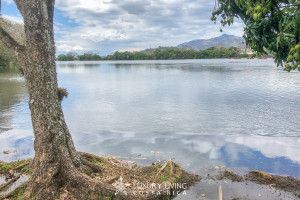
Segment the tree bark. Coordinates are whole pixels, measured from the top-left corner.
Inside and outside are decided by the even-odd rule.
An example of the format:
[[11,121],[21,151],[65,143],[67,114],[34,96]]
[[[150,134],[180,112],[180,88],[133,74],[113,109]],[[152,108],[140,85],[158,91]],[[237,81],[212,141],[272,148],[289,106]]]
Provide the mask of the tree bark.
[[53,23],[54,8],[55,0],[14,0],[23,17],[26,43],[22,46],[0,26],[0,39],[6,46],[14,51],[21,66],[28,87],[29,97],[29,106],[31,113],[32,123],[35,137],[34,144],[35,156],[31,164],[31,177],[30,184],[23,198],[28,199],[36,199],[40,200],[49,199],[59,199],[65,188],[77,199],[87,199],[100,193],[108,196],[114,192],[114,188],[110,185],[104,185],[100,182],[92,179],[86,174],[93,172],[100,172],[100,167],[83,158],[76,150],[71,136],[65,121],[58,93],[54,36]]
[[60,188],[66,181],[67,173],[72,172],[77,173],[82,171],[82,165],[80,156],[75,149],[72,139],[65,121],[61,105],[57,95],[58,89],[56,69],[56,63],[53,24],[54,6],[55,0],[14,0],[23,17],[26,39],[26,43],[25,47],[20,45],[0,27],[0,35],[1,39],[9,48],[13,49],[22,64],[23,71],[27,82],[29,94],[29,103],[35,139],[34,144],[35,156],[32,162],[31,196],[37,199],[53,199],[58,198]]
[[[18,56],[22,54],[24,54],[25,47],[22,45],[21,45],[13,38],[0,26],[0,37],[2,42],[9,48]],[[1,17],[0,19],[1,21]]]
[[[54,8],[55,0],[14,0],[23,17],[24,21],[25,37],[26,41],[25,46],[21,45],[0,26],[0,40],[15,52],[21,65],[27,83],[29,95],[29,103],[35,139],[34,144],[35,156],[31,164],[31,175],[30,184],[22,199],[36,199],[40,200],[51,199],[63,199],[61,195],[69,194],[68,199],[102,199],[109,196],[115,192],[115,188],[109,183],[96,179],[93,179],[87,175],[91,172],[99,173],[101,171],[100,166],[93,163],[77,152],[65,121],[58,93],[58,88],[56,68],[56,64],[53,23]],[[116,195],[116,199],[141,199],[139,196],[129,195],[123,197],[121,193]],[[127,169],[120,173],[130,174],[131,170]],[[141,198],[144,199],[152,199],[152,195]]]
[[[24,21],[25,37],[26,41],[25,46],[21,45],[0,26],[0,40],[15,52],[21,65],[27,84],[29,95],[29,106],[31,113],[32,123],[35,137],[34,144],[35,156],[31,163],[31,176],[30,183],[21,199],[35,199],[40,200],[53,199],[62,199],[67,193],[67,199],[97,199],[107,197],[115,193],[115,188],[109,183],[96,179],[92,179],[88,174],[92,172],[99,173],[101,172],[100,166],[93,163],[77,152],[65,121],[61,105],[58,94],[58,87],[57,78],[53,23],[54,7],[55,0],[14,0],[23,17]],[[130,195],[126,195],[126,199],[140,199],[139,196]],[[124,199],[124,195],[120,193],[115,196],[118,199]],[[142,199],[153,199],[150,196]],[[128,171],[123,173],[130,173]]]

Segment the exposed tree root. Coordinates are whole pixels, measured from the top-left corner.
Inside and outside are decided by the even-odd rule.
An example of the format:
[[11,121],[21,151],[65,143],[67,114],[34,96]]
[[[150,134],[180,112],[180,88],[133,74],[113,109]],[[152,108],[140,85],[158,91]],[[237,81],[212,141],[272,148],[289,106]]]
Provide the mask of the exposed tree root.
[[7,182],[1,185],[0,186],[0,191],[2,191],[2,190],[16,181],[22,176],[20,175],[17,176],[13,178]]
[[9,193],[5,195],[0,196],[0,200],[2,200],[9,199],[13,197],[17,194],[21,195],[20,193],[25,190],[29,182],[30,181],[27,181],[23,183],[16,188],[12,191]]
[[100,166],[93,163],[83,158],[84,159],[81,159],[82,162],[85,167],[84,172],[89,175],[91,175],[94,171],[94,173],[99,172],[99,173],[101,172],[101,168]]
[[15,171],[17,171],[30,164],[30,162],[26,162],[26,163],[20,165],[12,169]]
[[[105,158],[86,153],[79,152],[81,157],[82,165],[80,169],[70,165],[65,165],[62,169],[64,170],[57,170],[59,174],[54,177],[49,177],[49,180],[40,180],[41,187],[41,191],[32,191],[33,185],[38,183],[28,182],[26,191],[23,194],[22,199],[55,199],[64,200],[81,199],[79,200],[92,199],[128,199],[132,200],[139,199],[169,199],[176,195],[174,191],[179,192],[186,188],[181,188],[177,189],[171,188],[172,184],[178,183],[176,184],[186,183],[185,187],[189,187],[199,180],[199,177],[188,173],[181,169],[179,165],[170,160],[166,162],[163,166],[159,165],[150,166],[141,168],[137,167],[125,166],[121,161],[111,158]],[[47,188],[41,185],[47,185],[48,181],[51,183],[51,181],[55,181],[58,183],[56,188]],[[155,188],[143,187],[144,184],[148,186],[151,184],[160,184],[162,188]],[[15,193],[13,192],[8,195],[0,196],[0,200],[7,198],[9,199]],[[25,163],[14,168],[19,170],[29,164]],[[47,191],[57,191],[54,197],[52,193],[47,194]]]
[[99,162],[103,162],[105,160],[103,158],[89,153],[83,152],[78,152],[82,157],[87,159],[90,160],[95,160]]

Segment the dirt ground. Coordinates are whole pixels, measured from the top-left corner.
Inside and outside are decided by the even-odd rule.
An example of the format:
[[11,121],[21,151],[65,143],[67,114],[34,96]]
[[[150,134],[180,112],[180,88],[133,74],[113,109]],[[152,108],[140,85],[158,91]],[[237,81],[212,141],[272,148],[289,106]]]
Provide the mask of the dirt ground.
[[[288,199],[300,199],[300,180],[290,177],[286,177],[269,174],[261,171],[255,170],[243,175],[239,175],[229,170],[221,170],[218,175],[212,176],[208,174],[205,176],[200,177],[197,175],[187,172],[171,160],[158,163],[154,163],[150,166],[142,167],[137,166],[135,162],[117,160],[113,158],[99,157],[91,154],[81,153],[86,159],[102,168],[101,173],[93,173],[87,174],[96,181],[98,181],[115,186],[117,192],[108,197],[102,197],[98,199],[119,199],[117,193],[121,193],[136,196],[140,199],[191,199],[217,199],[222,196],[222,192],[216,190],[218,183],[222,180],[224,190],[229,194],[232,200],[245,199],[285,199],[284,196],[288,196]],[[22,195],[26,189],[27,185],[30,180],[30,164],[31,160],[25,160],[8,163],[0,162],[0,200],[5,199],[16,200],[21,199]],[[238,188],[249,188],[252,187],[252,193],[258,192],[255,197],[248,194],[240,197],[236,197]],[[60,199],[72,199],[72,196],[63,190]],[[187,191],[192,190],[194,187],[194,192],[188,197],[181,194]],[[206,188],[202,195],[200,188]],[[267,198],[261,198],[261,194],[269,197]],[[277,195],[278,198],[271,197],[273,196]],[[194,186],[198,184],[198,189]],[[245,193],[249,189],[245,189]]]
[[[152,166],[140,167],[127,161],[122,161],[112,158],[101,157],[86,153],[80,153],[91,162],[101,167],[101,173],[92,173],[87,174],[92,178],[105,184],[112,185],[116,187],[116,193],[112,194],[108,197],[99,197],[99,199],[120,199],[121,195],[123,200],[127,196],[134,196],[138,199],[170,199],[176,196],[183,190],[186,190],[200,180],[199,176],[187,172],[171,160],[164,162],[152,164]],[[30,180],[30,160],[26,160],[9,163],[0,163],[0,200],[5,199],[21,199],[22,195],[26,189],[27,184]],[[62,191],[60,199],[75,199],[66,191]],[[23,181],[18,181],[22,178],[23,176]]]

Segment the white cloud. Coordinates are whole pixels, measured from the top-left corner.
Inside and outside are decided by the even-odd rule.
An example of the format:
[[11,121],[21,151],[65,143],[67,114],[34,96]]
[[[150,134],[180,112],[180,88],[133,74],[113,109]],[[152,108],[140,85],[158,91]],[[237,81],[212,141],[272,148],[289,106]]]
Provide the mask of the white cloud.
[[[74,22],[79,26],[63,30],[59,30],[62,36],[56,38],[56,44],[61,45],[66,43],[71,46],[80,45],[83,49],[92,51],[95,50],[104,49],[108,53],[115,49],[142,49],[159,46],[174,46],[193,39],[208,38],[221,35],[219,31],[220,25],[215,25],[210,20],[210,14],[214,6],[214,1],[208,2],[204,0],[146,0],[142,1],[134,0],[125,0],[121,1],[113,0],[56,0],[56,8],[61,11]],[[224,33],[232,34],[242,36],[242,24],[237,23],[233,26],[225,29]]]
[[78,45],[73,46],[65,44],[61,44],[63,45],[56,45],[57,51],[60,52],[70,52],[75,51],[75,52],[77,51],[81,51],[85,49]]
[[132,52],[139,51],[143,50],[143,48],[126,48],[124,49],[120,49],[117,51],[122,52],[128,51]]
[[5,2],[9,4],[11,4],[15,2],[12,0],[2,0]]
[[300,163],[300,159],[299,155],[300,153],[300,149],[298,148],[300,143],[300,139],[299,138],[287,137],[272,137],[256,136],[253,136],[249,137],[231,137],[225,140],[228,142],[230,142],[243,145],[261,152],[262,153],[267,157],[271,158],[284,157],[288,158],[295,162]]

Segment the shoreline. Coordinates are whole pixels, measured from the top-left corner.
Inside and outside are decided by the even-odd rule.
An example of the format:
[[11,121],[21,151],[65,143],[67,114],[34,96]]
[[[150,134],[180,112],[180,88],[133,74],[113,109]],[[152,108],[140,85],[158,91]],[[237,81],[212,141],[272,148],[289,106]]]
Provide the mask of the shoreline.
[[[291,176],[282,176],[270,174],[262,171],[256,170],[249,171],[247,174],[240,175],[227,169],[220,168],[217,173],[212,175],[210,174],[203,175],[195,174],[186,179],[188,182],[188,188],[184,188],[176,193],[173,192],[173,198],[177,200],[186,199],[193,199],[193,195],[199,195],[199,191],[201,194],[200,199],[213,199],[220,195],[217,191],[218,187],[221,187],[223,199],[228,199],[229,195],[231,199],[237,200],[245,198],[247,199],[251,199],[255,197],[266,200],[283,199],[300,199],[300,180]],[[9,191],[10,192],[19,187],[28,180],[30,160],[23,160],[21,161],[7,163],[0,161],[0,193],[3,192],[3,188],[8,184],[14,183]],[[152,166],[144,167],[130,163],[125,163],[121,160],[95,156],[91,154],[81,153],[87,155],[90,159],[95,158],[99,159],[112,160],[115,164],[119,165],[119,172],[124,170],[136,168],[139,169],[144,169],[144,173],[148,173],[149,169],[153,174],[153,170],[159,172],[164,166],[163,164],[153,163]],[[8,168],[4,167],[5,165],[12,166],[13,170],[18,169],[18,173],[13,176]],[[198,181],[194,178],[192,177],[199,177]],[[20,177],[21,174],[21,181],[17,181]],[[186,172],[193,174],[192,172],[188,171]],[[242,194],[244,189],[246,193]],[[148,179],[141,179],[146,181]],[[172,193],[169,191],[168,195]],[[241,188],[238,190],[235,188]],[[5,177],[5,182],[3,181]]]

